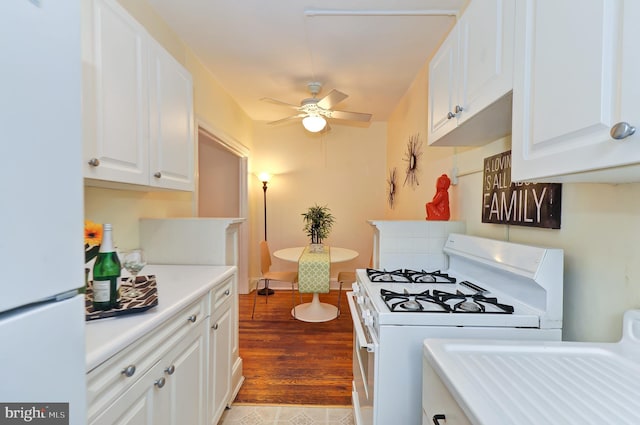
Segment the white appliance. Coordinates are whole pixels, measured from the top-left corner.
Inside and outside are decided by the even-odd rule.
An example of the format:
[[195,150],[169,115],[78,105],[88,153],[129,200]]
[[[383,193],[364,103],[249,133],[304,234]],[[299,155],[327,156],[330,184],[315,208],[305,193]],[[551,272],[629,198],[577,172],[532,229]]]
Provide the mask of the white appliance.
[[425,360],[424,367],[426,391],[436,396],[424,398],[425,423],[491,425],[537,425],[541,424],[570,425],[604,424],[635,425],[640,423],[640,332],[640,310],[627,310],[623,319],[623,336],[618,343],[605,343],[554,341],[439,340],[425,339],[424,348]]
[[[30,423],[53,423],[40,420],[44,416],[61,420],[55,423],[82,424],[86,423],[84,325],[84,296],[75,294],[84,281],[82,251],[83,195],[81,167],[82,144],[81,103],[80,1],[19,0],[0,3],[0,51],[4,57],[0,82],[0,192],[2,199],[0,210],[0,335],[0,423],[27,422],[27,416],[33,417]],[[68,403],[68,413],[64,407],[52,403]]]
[[357,282],[348,296],[354,327],[354,357],[353,406],[356,425],[383,425],[395,423],[406,425],[421,424],[422,346],[424,338],[477,338],[524,340],[560,340],[562,327],[563,281],[563,250],[541,248],[452,233],[446,240],[444,251],[448,256],[449,268],[443,271],[414,272],[407,270],[388,271],[367,269],[357,271]]

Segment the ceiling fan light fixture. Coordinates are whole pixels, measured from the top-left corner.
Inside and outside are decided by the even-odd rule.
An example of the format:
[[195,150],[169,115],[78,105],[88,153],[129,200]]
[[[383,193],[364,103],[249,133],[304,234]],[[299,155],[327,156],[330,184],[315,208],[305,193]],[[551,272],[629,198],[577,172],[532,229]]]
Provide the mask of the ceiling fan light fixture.
[[315,133],[320,131],[324,129],[326,125],[326,120],[322,116],[316,115],[309,115],[302,120],[302,123],[307,131]]

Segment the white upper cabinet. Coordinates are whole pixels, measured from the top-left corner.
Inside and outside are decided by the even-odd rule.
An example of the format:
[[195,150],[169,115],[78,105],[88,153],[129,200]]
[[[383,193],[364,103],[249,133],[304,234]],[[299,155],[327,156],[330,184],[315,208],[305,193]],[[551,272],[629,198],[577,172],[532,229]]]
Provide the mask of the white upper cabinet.
[[150,88],[149,93],[150,103],[150,157],[151,185],[172,189],[181,189],[190,191],[194,189],[194,130],[192,77],[171,55],[158,46],[153,46],[150,52]]
[[456,72],[458,65],[458,39],[459,29],[456,25],[452,30],[430,62],[429,67],[429,90],[428,119],[429,131],[427,143],[431,144],[454,129],[457,125],[457,118],[455,114],[455,108],[458,100],[457,95],[457,76]]
[[109,1],[95,1],[82,4],[85,11],[83,38],[83,69],[84,177],[145,185],[149,183],[148,142],[147,62],[146,47],[147,41],[137,22],[121,11],[120,7]]
[[513,68],[514,2],[510,0],[473,0],[429,64],[428,141],[429,145],[478,145],[492,141],[509,133],[511,128],[511,92],[513,84]]
[[194,187],[194,147],[192,81],[190,74],[154,40],[147,33],[144,28],[114,0],[83,1],[83,100],[84,176],[90,184],[104,181],[192,191]]
[[[634,127],[640,124],[640,3],[636,0],[565,0],[561,1],[518,0],[516,10],[516,38],[513,98],[512,177],[514,181],[597,182],[619,182],[640,181],[640,133],[626,136],[622,122]],[[613,127],[619,130],[621,139],[615,140],[610,133]]]

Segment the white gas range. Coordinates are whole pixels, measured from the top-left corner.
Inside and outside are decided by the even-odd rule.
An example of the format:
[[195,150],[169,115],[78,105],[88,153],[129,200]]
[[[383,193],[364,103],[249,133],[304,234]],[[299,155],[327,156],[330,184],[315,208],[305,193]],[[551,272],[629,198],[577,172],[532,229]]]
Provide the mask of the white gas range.
[[450,234],[443,248],[448,257],[449,267],[444,271],[380,270],[357,270],[357,281],[348,297],[354,324],[354,367],[353,402],[356,425],[384,425],[396,423],[407,425],[421,424],[422,348],[424,338],[478,338],[524,340],[560,340],[562,328],[563,282],[563,250],[534,247],[459,234]]

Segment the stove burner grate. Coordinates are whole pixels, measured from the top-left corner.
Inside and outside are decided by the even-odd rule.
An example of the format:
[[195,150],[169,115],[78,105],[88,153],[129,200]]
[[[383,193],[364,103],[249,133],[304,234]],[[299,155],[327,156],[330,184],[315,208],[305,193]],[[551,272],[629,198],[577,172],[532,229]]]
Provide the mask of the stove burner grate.
[[390,271],[373,269],[368,269],[366,270],[368,278],[371,282],[382,283],[388,282],[399,283],[437,283],[441,284],[456,283],[456,279],[445,273],[442,273],[440,270],[429,272],[423,270],[418,271],[407,269],[399,269]]
[[[454,294],[442,291],[434,290],[434,296],[436,297],[449,306],[452,312],[461,313],[485,313],[488,306],[492,306],[497,310],[490,313],[507,314],[512,314],[514,310],[513,306],[505,304],[499,303],[496,297],[485,297],[482,293],[470,294],[464,294],[459,291]],[[449,304],[448,301],[454,301],[454,304]]]
[[[485,313],[512,314],[514,310],[513,306],[505,304],[499,303],[495,297],[487,297],[482,294],[485,291],[474,294],[464,294],[459,291],[452,293],[436,290],[426,290],[420,293],[412,294],[405,289],[403,294],[381,288],[380,293],[382,298],[385,303],[392,312],[418,312],[441,313]],[[487,307],[491,307],[490,311],[487,311]]]
[[435,312],[448,312],[449,308],[446,304],[442,302],[429,293],[429,289],[417,294],[409,294],[406,290],[403,294],[392,291],[381,289],[381,295],[386,304],[388,305],[391,311],[410,312],[426,311],[424,304],[431,304],[435,306],[439,306],[441,310],[428,310]]

